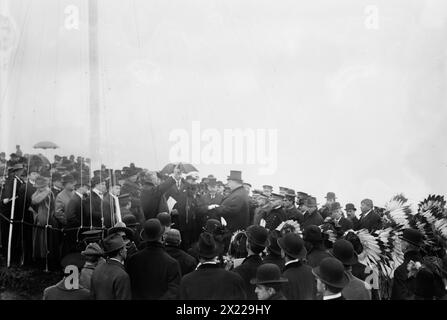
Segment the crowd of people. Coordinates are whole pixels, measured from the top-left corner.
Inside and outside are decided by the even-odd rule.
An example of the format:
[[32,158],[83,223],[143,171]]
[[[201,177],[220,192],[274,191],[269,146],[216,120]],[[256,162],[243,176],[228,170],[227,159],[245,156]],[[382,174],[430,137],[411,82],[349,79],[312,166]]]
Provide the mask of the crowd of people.
[[[444,299],[446,295],[447,262],[446,258],[447,214],[443,196],[430,196],[419,204],[418,212],[413,212],[402,194],[395,196],[386,208],[379,208],[369,199],[362,200],[358,215],[356,205],[348,202],[343,209],[334,192],[327,192],[325,203],[319,207],[315,196],[281,186],[277,192],[268,184],[257,190],[242,180],[242,171],[231,171],[224,183],[212,175],[200,179],[198,172],[186,172],[179,163],[171,171],[147,171],[132,164],[119,170],[105,168],[91,172],[89,159],[55,156],[51,162],[41,155],[23,155],[18,145],[17,150],[7,161],[5,153],[0,153],[0,185],[1,195],[0,212],[1,254],[9,264],[64,271],[64,279],[44,291],[43,299],[109,299],[284,300],[299,300]],[[72,275],[72,269],[66,266],[76,266],[80,275],[79,286],[67,287],[66,279]]]

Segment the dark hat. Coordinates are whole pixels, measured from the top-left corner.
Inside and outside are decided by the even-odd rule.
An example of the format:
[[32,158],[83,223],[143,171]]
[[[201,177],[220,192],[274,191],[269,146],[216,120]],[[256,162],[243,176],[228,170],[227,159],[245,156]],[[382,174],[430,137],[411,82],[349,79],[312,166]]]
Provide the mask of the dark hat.
[[252,225],[248,227],[246,231],[248,242],[262,247],[266,247],[270,244],[268,238],[269,234],[267,229],[261,226],[256,225]]
[[322,235],[321,230],[318,226],[314,225],[310,225],[310,226],[305,227],[303,231],[303,240],[311,243],[317,243],[322,241],[323,239]]
[[207,185],[211,186],[212,187],[217,185],[217,180],[214,178],[209,179],[207,181]]
[[181,235],[179,230],[175,229],[171,229],[166,233],[165,238],[165,242],[167,245],[171,245],[178,246],[181,242]]
[[273,190],[273,187],[270,185],[263,185],[263,187],[262,185],[263,189],[268,189]]
[[285,194],[287,192],[288,188],[284,187],[279,187],[279,190],[281,194]]
[[106,237],[103,241],[104,253],[107,254],[111,253],[118,250],[122,249],[126,244],[122,236],[117,233],[112,233],[112,234]]
[[126,193],[127,194],[123,194],[119,196],[118,197],[120,206],[127,205],[131,200],[130,194]]
[[332,210],[337,210],[342,209],[342,208],[339,202],[336,202],[332,204],[331,209]]
[[230,174],[227,178],[227,180],[231,180],[240,182],[241,183],[243,182],[242,177],[241,178],[242,172],[240,171],[235,171],[231,170],[230,173]]
[[64,185],[68,183],[72,183],[75,182],[73,175],[69,174],[65,175],[62,178],[62,182]]
[[91,179],[91,185],[93,188],[97,185],[104,181],[102,178],[103,177],[95,176]]
[[131,214],[127,214],[122,217],[122,221],[129,227],[129,226],[133,226],[138,225],[138,223],[136,218],[133,214],[129,213]]
[[203,257],[208,259],[212,259],[218,255],[218,249],[214,238],[213,235],[207,232],[203,232],[200,236],[199,238],[198,245],[198,253],[199,257]]
[[151,241],[155,241],[160,239],[164,232],[165,228],[160,222],[158,219],[154,218],[150,219],[148,219],[144,224],[142,233],[142,237],[144,240]]
[[82,232],[83,240],[88,242],[92,242],[100,240],[102,237],[102,235],[103,231],[99,229],[92,229],[94,230],[90,230]]
[[287,255],[296,259],[302,259],[306,257],[307,253],[307,251],[305,247],[303,239],[297,234],[289,232],[281,238],[277,240],[280,247]]
[[275,193],[271,193],[272,198],[275,200],[283,200],[284,198],[284,196],[280,194]]
[[162,226],[167,227],[168,227],[172,226],[171,219],[171,215],[169,213],[165,212],[160,212],[162,213],[158,213],[156,217],[160,222]]
[[64,256],[61,261],[61,265],[63,269],[70,265],[74,265],[78,267],[78,268],[80,271],[83,267],[86,261],[85,257],[80,253],[78,252],[73,252],[75,253],[70,253]]
[[312,273],[317,277],[324,283],[330,286],[337,288],[343,288],[349,283],[349,279],[346,273],[343,265],[337,258],[328,257],[323,259],[318,267],[312,269]]
[[325,198],[328,199],[334,199],[335,201],[336,197],[336,196],[334,192],[328,192]]
[[333,245],[332,249],[330,251],[331,254],[345,265],[350,266],[356,264],[358,261],[358,257],[351,242],[344,239],[338,239]]
[[259,266],[256,273],[256,278],[250,280],[251,285],[256,285],[271,284],[288,282],[288,279],[281,277],[281,272],[279,268],[276,264],[268,263]]
[[125,233],[128,239],[133,240],[134,236],[134,232],[132,229],[128,228],[124,222],[117,222],[112,228],[108,229],[108,235],[110,235],[114,233],[122,232],[126,232]]
[[347,205],[346,203],[345,210],[346,211],[352,210],[356,211],[357,210],[354,205],[355,204],[349,203]]
[[84,256],[103,256],[104,254],[104,252],[102,248],[100,247],[98,243],[89,243],[84,251],[83,251],[80,253]]
[[203,231],[211,233],[214,233],[215,230],[221,227],[222,227],[222,225],[220,221],[216,219],[208,219],[206,222],[204,228],[203,226]]
[[297,197],[302,198],[307,198],[309,195],[308,194],[304,192],[298,191],[297,193]]
[[16,163],[16,165],[15,163],[11,169],[12,172],[18,171],[24,169],[24,168],[23,164],[19,163]]
[[415,229],[407,228],[408,229],[404,229],[400,238],[401,239],[411,244],[419,247],[423,245],[424,239],[424,237],[422,233]]
[[38,188],[43,188],[48,186],[49,184],[49,179],[46,178],[42,176],[40,176],[36,178],[35,183],[35,187]]
[[278,255],[281,255],[281,249],[278,243],[279,238],[280,240],[281,235],[280,231],[276,230],[272,230],[269,234],[269,244],[268,249],[272,252]]

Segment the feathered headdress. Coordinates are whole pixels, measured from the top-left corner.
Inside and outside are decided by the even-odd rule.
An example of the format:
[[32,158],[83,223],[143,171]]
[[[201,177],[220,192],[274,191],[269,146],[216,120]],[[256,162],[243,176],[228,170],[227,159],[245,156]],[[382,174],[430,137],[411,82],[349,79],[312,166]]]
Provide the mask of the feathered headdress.
[[283,222],[274,230],[276,230],[280,232],[282,236],[290,232],[293,233],[297,234],[301,237],[302,237],[302,233],[301,228],[299,223],[293,220],[287,220]]

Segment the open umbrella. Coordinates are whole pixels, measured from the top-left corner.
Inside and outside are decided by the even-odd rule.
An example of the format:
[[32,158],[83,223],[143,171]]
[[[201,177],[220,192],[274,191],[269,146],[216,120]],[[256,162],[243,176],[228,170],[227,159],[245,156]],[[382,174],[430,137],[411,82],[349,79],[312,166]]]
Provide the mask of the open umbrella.
[[59,148],[55,143],[48,141],[43,141],[36,144],[35,144],[33,148],[38,149],[55,149]]
[[175,168],[176,168],[178,165],[182,173],[188,173],[194,171],[198,171],[192,164],[186,163],[169,163],[162,169],[160,173],[163,174],[168,175],[173,173]]

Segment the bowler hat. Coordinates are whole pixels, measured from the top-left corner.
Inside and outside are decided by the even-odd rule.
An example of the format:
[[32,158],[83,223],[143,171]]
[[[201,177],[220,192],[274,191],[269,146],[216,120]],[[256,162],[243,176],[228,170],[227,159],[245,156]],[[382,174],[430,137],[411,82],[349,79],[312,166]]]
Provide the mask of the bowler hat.
[[181,242],[181,235],[179,230],[175,229],[171,229],[166,233],[165,238],[165,242],[167,245],[171,245],[178,246]]
[[83,251],[80,253],[84,256],[100,256],[104,255],[104,251],[103,250],[99,245],[98,243],[89,243],[84,251]]
[[230,174],[227,178],[227,180],[231,180],[240,182],[241,183],[243,182],[242,177],[242,172],[240,171],[235,171],[231,170],[230,173]]
[[104,181],[101,177],[97,176],[94,176],[91,180],[91,185],[93,188],[97,185]]
[[297,234],[293,233],[288,233],[281,238],[277,240],[280,247],[287,255],[296,259],[302,259],[306,257],[307,253],[307,251],[305,247],[303,239]]
[[131,240],[133,240],[134,236],[134,232],[132,229],[128,228],[124,222],[117,222],[114,226],[108,230],[108,235],[110,235],[114,233],[123,232],[125,233],[127,238]]
[[117,233],[112,233],[112,234],[106,237],[103,241],[104,253],[107,254],[114,252],[123,248],[126,244],[122,236]]
[[166,227],[162,226],[159,220],[155,218],[151,218],[153,219],[148,219],[144,224],[142,234],[142,238],[147,241],[156,241],[160,239],[164,232],[165,228]]
[[322,235],[321,230],[318,226],[314,225],[310,225],[306,227],[305,227],[303,231],[303,240],[311,243],[317,243],[322,241],[323,239]]
[[268,263],[259,266],[256,273],[256,278],[250,280],[250,283],[253,285],[273,284],[278,283],[283,283],[288,282],[288,279],[281,277],[281,272],[279,268],[276,264]]
[[218,254],[218,249],[214,238],[212,234],[205,232],[204,232],[200,235],[198,243],[198,253],[199,257],[208,258],[206,259],[211,259],[217,256]]
[[336,198],[336,196],[334,192],[328,192],[325,198],[327,199],[331,199],[335,200]]
[[203,231],[211,233],[214,233],[216,229],[222,227],[222,225],[220,221],[216,219],[208,219],[206,222],[204,228],[203,226]]
[[400,239],[405,241],[411,244],[419,247],[422,246],[424,239],[424,237],[422,233],[415,229],[407,228],[408,229],[404,229],[401,236],[400,235]]
[[256,225],[252,225],[248,227],[246,231],[248,242],[262,247],[267,247],[269,244],[268,235],[269,237],[268,231],[267,229],[261,226]]
[[356,211],[357,210],[354,205],[355,204],[349,203],[347,205],[346,203],[345,210],[346,211],[352,210]]
[[332,204],[331,209],[333,210],[337,210],[342,209],[342,208],[339,202],[336,202]]
[[349,279],[345,271],[343,264],[337,258],[327,257],[322,260],[319,266],[312,269],[312,273],[324,283],[332,287],[339,288],[343,288],[349,283]]
[[134,226],[138,225],[138,223],[136,218],[133,214],[129,213],[131,214],[127,214],[122,217],[122,221],[127,225],[125,226]]
[[80,271],[83,267],[86,261],[85,257],[80,253],[78,252],[73,252],[75,253],[70,253],[64,256],[61,261],[61,265],[64,270],[67,266],[72,265],[77,266]]
[[173,223],[171,223],[171,215],[169,213],[165,212],[161,212],[157,214],[156,218],[160,221],[161,225],[165,227],[169,227],[173,225]]
[[339,239],[334,243],[332,248],[330,252],[333,256],[342,262],[343,264],[348,266],[356,264],[358,261],[358,257],[351,242],[344,239]]

